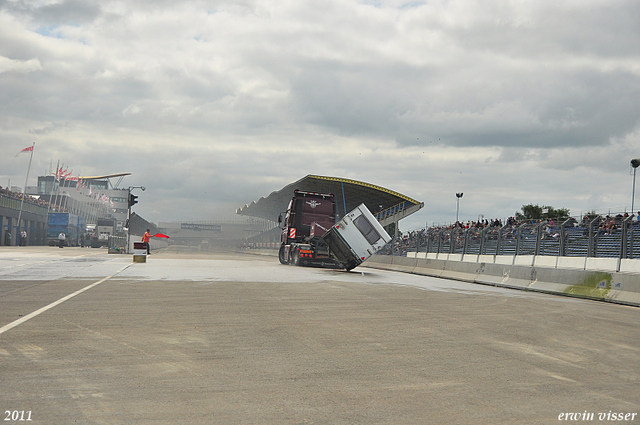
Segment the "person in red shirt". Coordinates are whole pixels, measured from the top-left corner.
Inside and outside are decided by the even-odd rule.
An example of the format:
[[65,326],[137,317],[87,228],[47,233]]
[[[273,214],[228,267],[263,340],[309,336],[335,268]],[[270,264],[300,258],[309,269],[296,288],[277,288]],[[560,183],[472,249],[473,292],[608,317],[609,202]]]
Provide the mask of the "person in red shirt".
[[149,232],[149,230],[148,228],[142,238],[142,243],[143,241],[146,245],[147,251],[147,255],[150,255],[150,246],[149,242],[151,237],[152,237]]

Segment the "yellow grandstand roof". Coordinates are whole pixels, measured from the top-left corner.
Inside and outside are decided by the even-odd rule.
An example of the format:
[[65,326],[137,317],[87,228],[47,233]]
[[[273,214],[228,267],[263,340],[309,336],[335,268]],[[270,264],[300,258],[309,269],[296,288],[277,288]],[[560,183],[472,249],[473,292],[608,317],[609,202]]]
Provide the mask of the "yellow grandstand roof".
[[236,210],[237,214],[263,218],[275,221],[280,213],[285,211],[296,189],[303,191],[323,193],[333,193],[336,197],[338,215],[343,216],[348,212],[352,210],[363,202],[371,212],[375,214],[380,211],[401,204],[408,206],[421,204],[420,202],[407,196],[386,188],[376,185],[351,179],[313,175],[307,175],[301,179],[288,185],[277,191],[273,192],[268,196]]
[[119,173],[106,175],[96,176],[80,176],[79,179],[83,179],[87,180],[94,179],[100,179],[109,178],[120,177],[130,175],[132,174],[128,172],[126,173]]

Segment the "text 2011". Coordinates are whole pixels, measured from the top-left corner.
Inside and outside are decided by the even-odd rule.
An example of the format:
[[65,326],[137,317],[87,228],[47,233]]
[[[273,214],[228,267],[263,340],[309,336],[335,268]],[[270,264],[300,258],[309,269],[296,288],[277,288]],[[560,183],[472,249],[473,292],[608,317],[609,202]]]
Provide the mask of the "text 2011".
[[27,411],[21,410],[23,411],[14,410],[12,411],[8,410],[3,413],[7,416],[5,416],[4,421],[31,421],[31,411]]

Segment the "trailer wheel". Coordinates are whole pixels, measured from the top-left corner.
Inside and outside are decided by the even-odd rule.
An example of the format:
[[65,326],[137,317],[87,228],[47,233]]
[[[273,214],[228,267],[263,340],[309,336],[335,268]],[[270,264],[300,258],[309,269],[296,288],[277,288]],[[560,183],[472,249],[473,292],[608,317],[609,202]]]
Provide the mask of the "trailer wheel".
[[280,263],[285,265],[289,263],[285,257],[285,246],[283,245],[281,245],[278,256],[279,258]]

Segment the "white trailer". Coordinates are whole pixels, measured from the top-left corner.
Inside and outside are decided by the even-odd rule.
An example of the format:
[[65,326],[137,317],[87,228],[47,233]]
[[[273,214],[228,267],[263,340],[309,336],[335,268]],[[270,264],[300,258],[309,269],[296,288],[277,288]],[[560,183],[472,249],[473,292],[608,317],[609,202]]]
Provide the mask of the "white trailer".
[[322,238],[329,247],[330,255],[347,270],[351,270],[361,264],[372,255],[392,240],[382,226],[363,203],[345,216],[328,231]]

